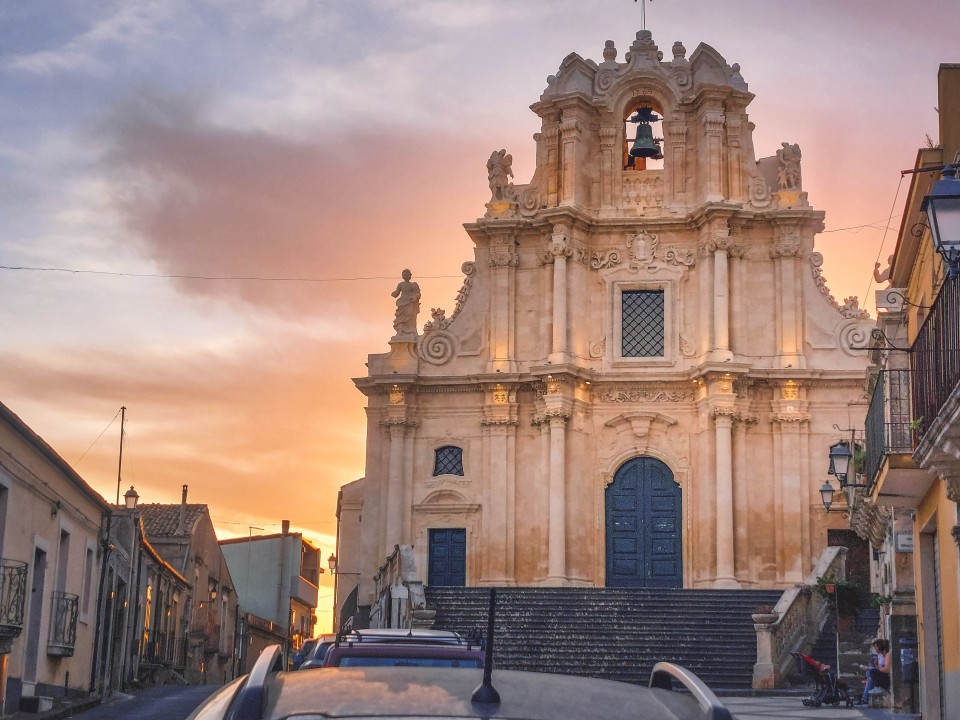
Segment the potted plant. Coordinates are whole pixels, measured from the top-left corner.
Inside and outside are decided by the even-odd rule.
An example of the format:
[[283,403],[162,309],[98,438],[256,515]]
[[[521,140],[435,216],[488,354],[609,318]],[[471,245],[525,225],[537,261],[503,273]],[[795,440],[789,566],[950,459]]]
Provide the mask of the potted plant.
[[852,581],[827,576],[818,578],[816,589],[819,594],[830,603],[836,612],[838,631],[843,632],[849,632],[852,628],[854,621],[867,602],[867,594],[860,585]]

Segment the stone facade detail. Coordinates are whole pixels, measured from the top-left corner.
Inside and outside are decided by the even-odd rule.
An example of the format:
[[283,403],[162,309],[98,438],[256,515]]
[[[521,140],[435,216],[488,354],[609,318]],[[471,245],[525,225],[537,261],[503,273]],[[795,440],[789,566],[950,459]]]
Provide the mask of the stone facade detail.
[[[815,242],[825,217],[807,201],[799,146],[786,142],[757,158],[748,108],[753,98],[739,68],[704,43],[690,53],[679,41],[663,54],[648,31],[640,31],[622,57],[612,41],[601,46],[601,63],[568,54],[531,108],[540,117],[532,178],[514,185],[506,151],[489,159],[487,213],[464,226],[475,248],[449,318],[437,298],[422,298],[432,314],[416,341],[368,356],[367,375],[354,381],[368,401],[367,467],[363,478],[343,488],[356,515],[341,517],[343,560],[370,578],[396,544],[413,545],[418,566],[427,571],[431,528],[467,530],[467,584],[605,586],[611,529],[605,526],[606,493],[622,486],[623,469],[638,461],[663,464],[680,490],[678,584],[687,587],[791,587],[803,581],[826,545],[826,529],[843,524],[838,515],[824,515],[818,492],[833,426],[856,424],[867,357],[852,344],[867,339],[874,324],[853,297],[838,304],[826,287]],[[627,162],[635,126],[626,121],[642,107],[654,112],[663,161]],[[439,488],[433,473],[434,452],[449,444],[461,449],[465,475]],[[369,602],[374,589],[363,580],[359,603]]]

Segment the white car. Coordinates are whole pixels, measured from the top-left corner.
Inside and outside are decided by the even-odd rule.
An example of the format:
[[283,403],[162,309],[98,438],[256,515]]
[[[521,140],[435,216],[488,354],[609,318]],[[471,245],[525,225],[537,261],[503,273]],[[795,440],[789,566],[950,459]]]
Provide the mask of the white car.
[[[680,667],[666,663],[655,665],[649,687],[583,677],[490,669],[464,669],[405,667],[322,668],[312,672],[277,672],[276,667],[280,654],[279,645],[265,649],[249,674],[225,686],[194,711],[189,720],[318,720],[330,718],[363,719],[418,719],[501,718],[523,720],[731,720],[731,714],[696,676]],[[672,684],[680,683],[688,692],[672,692]]]

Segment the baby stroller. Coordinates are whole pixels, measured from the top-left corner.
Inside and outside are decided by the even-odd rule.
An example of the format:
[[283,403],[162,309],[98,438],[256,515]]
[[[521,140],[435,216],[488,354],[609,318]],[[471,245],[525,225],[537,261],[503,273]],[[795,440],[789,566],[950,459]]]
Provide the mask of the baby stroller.
[[835,676],[830,670],[830,666],[819,662],[808,655],[795,652],[790,654],[797,659],[799,671],[803,676],[813,678],[816,685],[815,691],[810,697],[803,699],[803,705],[810,707],[820,707],[824,705],[838,706],[842,703],[849,707],[853,707],[854,701],[850,694],[848,685],[842,681],[838,681]]

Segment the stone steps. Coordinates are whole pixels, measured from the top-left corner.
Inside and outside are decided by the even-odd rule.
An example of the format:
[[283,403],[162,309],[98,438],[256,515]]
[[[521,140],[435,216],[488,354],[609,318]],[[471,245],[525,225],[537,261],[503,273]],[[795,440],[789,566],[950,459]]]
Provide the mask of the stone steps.
[[[588,588],[498,588],[495,627],[495,663],[501,668],[552,672],[591,676],[645,684],[655,662],[664,660],[680,664],[696,673],[713,688],[750,688],[756,655],[756,636],[750,614],[759,606],[776,604],[781,591]],[[437,610],[434,628],[463,632],[487,628],[488,588],[427,588],[428,605]]]

